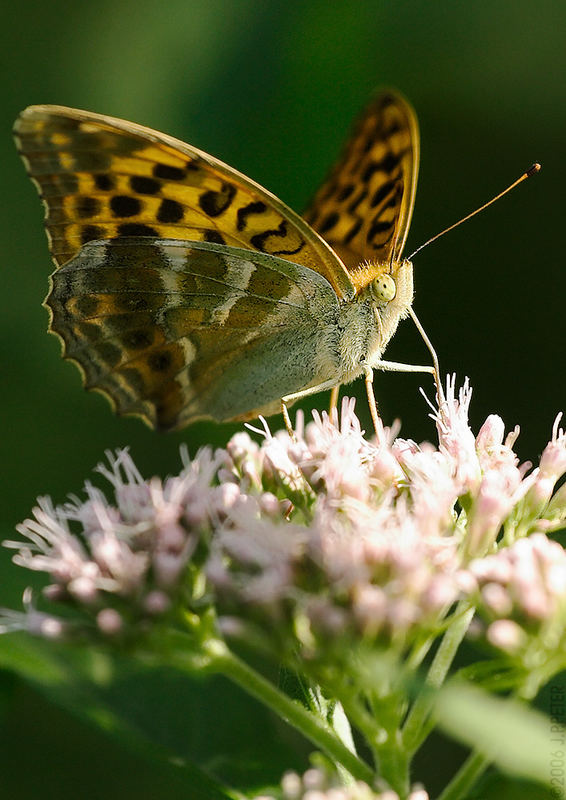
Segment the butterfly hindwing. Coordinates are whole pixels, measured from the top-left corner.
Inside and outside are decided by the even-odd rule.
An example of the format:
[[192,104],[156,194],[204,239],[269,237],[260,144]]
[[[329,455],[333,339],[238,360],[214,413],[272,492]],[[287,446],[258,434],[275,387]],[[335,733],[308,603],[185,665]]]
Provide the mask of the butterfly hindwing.
[[331,245],[345,263],[358,290],[371,279],[372,271],[362,270],[356,276],[356,268],[364,261],[387,263],[400,259],[410,223],[415,198],[419,157],[419,137],[416,116],[406,100],[395,92],[383,92],[374,99],[359,120],[336,165],[315,196],[304,216],[312,227]]
[[334,324],[338,311],[338,298],[329,283],[314,271],[276,257],[213,244],[144,238],[128,238],[87,243],[71,261],[54,273],[47,302],[52,314],[51,329],[62,338],[65,356],[80,365],[87,387],[106,394],[120,414],[138,414],[153,426],[163,429],[182,427],[194,419],[209,417],[219,420],[243,419],[278,410],[279,398],[330,378],[332,367],[318,357],[321,332]]
[[339,298],[353,297],[354,291],[346,269],[327,243],[306,224],[304,220],[268,191],[235,170],[203,152],[169,136],[130,122],[84,111],[57,106],[31,106],[22,113],[15,124],[15,136],[19,151],[46,207],[46,224],[52,255],[57,267],[69,261],[87,241],[141,236],[209,242],[258,251],[297,263],[319,272],[330,282]]

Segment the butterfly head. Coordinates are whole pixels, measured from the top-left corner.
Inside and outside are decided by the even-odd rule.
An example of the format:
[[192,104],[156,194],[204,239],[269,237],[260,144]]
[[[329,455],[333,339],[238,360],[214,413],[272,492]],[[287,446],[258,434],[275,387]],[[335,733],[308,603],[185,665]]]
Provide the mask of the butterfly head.
[[405,302],[407,294],[412,298],[412,263],[405,260],[395,262],[391,264],[367,262],[359,267],[357,273],[358,282],[365,296],[369,296],[377,307],[383,309],[391,304],[397,305],[398,301]]
[[374,300],[379,304],[386,304],[393,300],[397,292],[397,288],[395,280],[390,273],[384,272],[384,273],[373,279],[369,286],[369,290]]
[[391,327],[391,334],[387,334],[387,339],[393,333],[399,320],[405,317],[412,303],[413,295],[413,267],[411,262],[406,259],[387,264],[368,265],[373,271],[373,275],[367,285],[366,294],[370,299],[385,334],[385,328]]

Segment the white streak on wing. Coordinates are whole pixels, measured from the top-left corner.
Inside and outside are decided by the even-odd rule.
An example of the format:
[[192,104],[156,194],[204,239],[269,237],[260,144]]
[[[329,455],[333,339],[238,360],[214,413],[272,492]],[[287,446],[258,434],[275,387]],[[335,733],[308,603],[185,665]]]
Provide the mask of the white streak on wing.
[[[216,283],[217,289],[217,305],[211,311],[207,322],[211,326],[221,327],[225,325],[232,309],[239,299],[247,295],[252,277],[259,267],[253,261],[222,254],[223,262],[225,266],[225,272],[221,281],[214,278],[209,279],[208,291],[213,292]],[[308,294],[298,279],[292,280],[287,276],[272,272],[274,281],[282,280],[289,284],[288,294],[277,302],[267,297],[259,297],[259,302],[263,301],[270,310],[269,317],[261,322],[266,333],[268,329],[299,326],[311,316],[308,300]],[[159,249],[164,263],[171,268],[171,272],[164,271],[160,276],[162,283],[162,291],[169,296],[165,308],[177,308],[179,293],[178,277],[179,273],[179,259],[172,255],[167,247],[156,245]],[[258,328],[252,328],[247,331],[242,330],[238,332],[242,345],[258,336]],[[196,275],[206,281],[206,276]]]
[[232,259],[229,257],[225,257],[224,262],[227,268],[225,277],[226,283],[233,287],[224,298],[212,311],[210,319],[210,323],[214,325],[224,325],[233,307],[248,287],[251,278],[257,267],[252,262],[239,259]]
[[195,359],[197,352],[197,350],[195,346],[192,342],[189,337],[183,337],[177,340],[177,344],[181,346],[183,350],[184,358],[184,362],[187,367],[192,364]]

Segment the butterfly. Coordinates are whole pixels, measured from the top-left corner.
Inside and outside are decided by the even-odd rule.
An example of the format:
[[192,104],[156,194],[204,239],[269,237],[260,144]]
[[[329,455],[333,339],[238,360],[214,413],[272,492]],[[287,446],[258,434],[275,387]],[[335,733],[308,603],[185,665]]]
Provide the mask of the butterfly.
[[433,370],[383,361],[381,357],[400,320],[410,313],[413,295],[412,264],[401,257],[414,206],[419,156],[419,137],[416,117],[408,102],[394,91],[378,93],[359,120],[338,161],[302,218],[260,185],[210,155],[169,136],[131,122],[81,110],[51,105],[30,106],[19,115],[14,130],[17,148],[45,206],[48,243],[56,267],[45,303],[50,313],[50,329],[62,342],[63,356],[80,367],[86,388],[104,393],[119,414],[135,414],[157,430],[178,429],[198,419],[245,420],[278,412],[281,406],[308,394],[336,387],[364,374],[369,395],[373,369]]

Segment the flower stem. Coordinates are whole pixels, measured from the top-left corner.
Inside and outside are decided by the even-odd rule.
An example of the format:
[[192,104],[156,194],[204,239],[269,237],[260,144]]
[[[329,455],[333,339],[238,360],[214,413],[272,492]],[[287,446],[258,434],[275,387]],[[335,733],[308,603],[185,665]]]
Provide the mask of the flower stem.
[[334,693],[340,700],[349,719],[364,737],[368,746],[372,752],[377,770],[386,783],[401,796],[405,796],[408,792],[409,782],[409,762],[399,733],[396,715],[384,704],[373,714],[369,714],[357,695],[344,687],[334,684],[332,688]]
[[437,689],[442,685],[463,638],[468,628],[474,613],[474,608],[466,608],[466,604],[462,601],[456,609],[454,622],[449,625],[431,664],[425,683],[425,688],[417,698],[408,715],[403,730],[403,739],[407,753],[411,754],[416,751],[426,736],[425,725],[434,704],[434,693],[429,689]]
[[307,710],[304,706],[290,698],[227,649],[225,653],[216,662],[216,666],[224,675],[232,680],[273,710],[329,756],[333,761],[343,765],[354,778],[369,781],[373,778],[373,771],[344,745],[332,730],[321,718]]
[[489,760],[479,753],[472,753],[464,763],[454,777],[439,796],[437,800],[461,800],[466,797],[477,780],[485,770],[489,764]]
[[[335,764],[340,764],[357,780],[362,780],[371,783],[375,776],[371,768],[346,746],[338,737],[329,725],[298,702],[292,699],[278,689],[269,681],[230,651],[221,640],[210,640],[205,644],[209,658],[208,665],[209,670],[223,675],[243,688],[246,692],[255,697],[295,728],[328,756]],[[188,667],[178,650],[172,657],[173,664],[181,669]],[[191,663],[189,670],[194,671]]]

